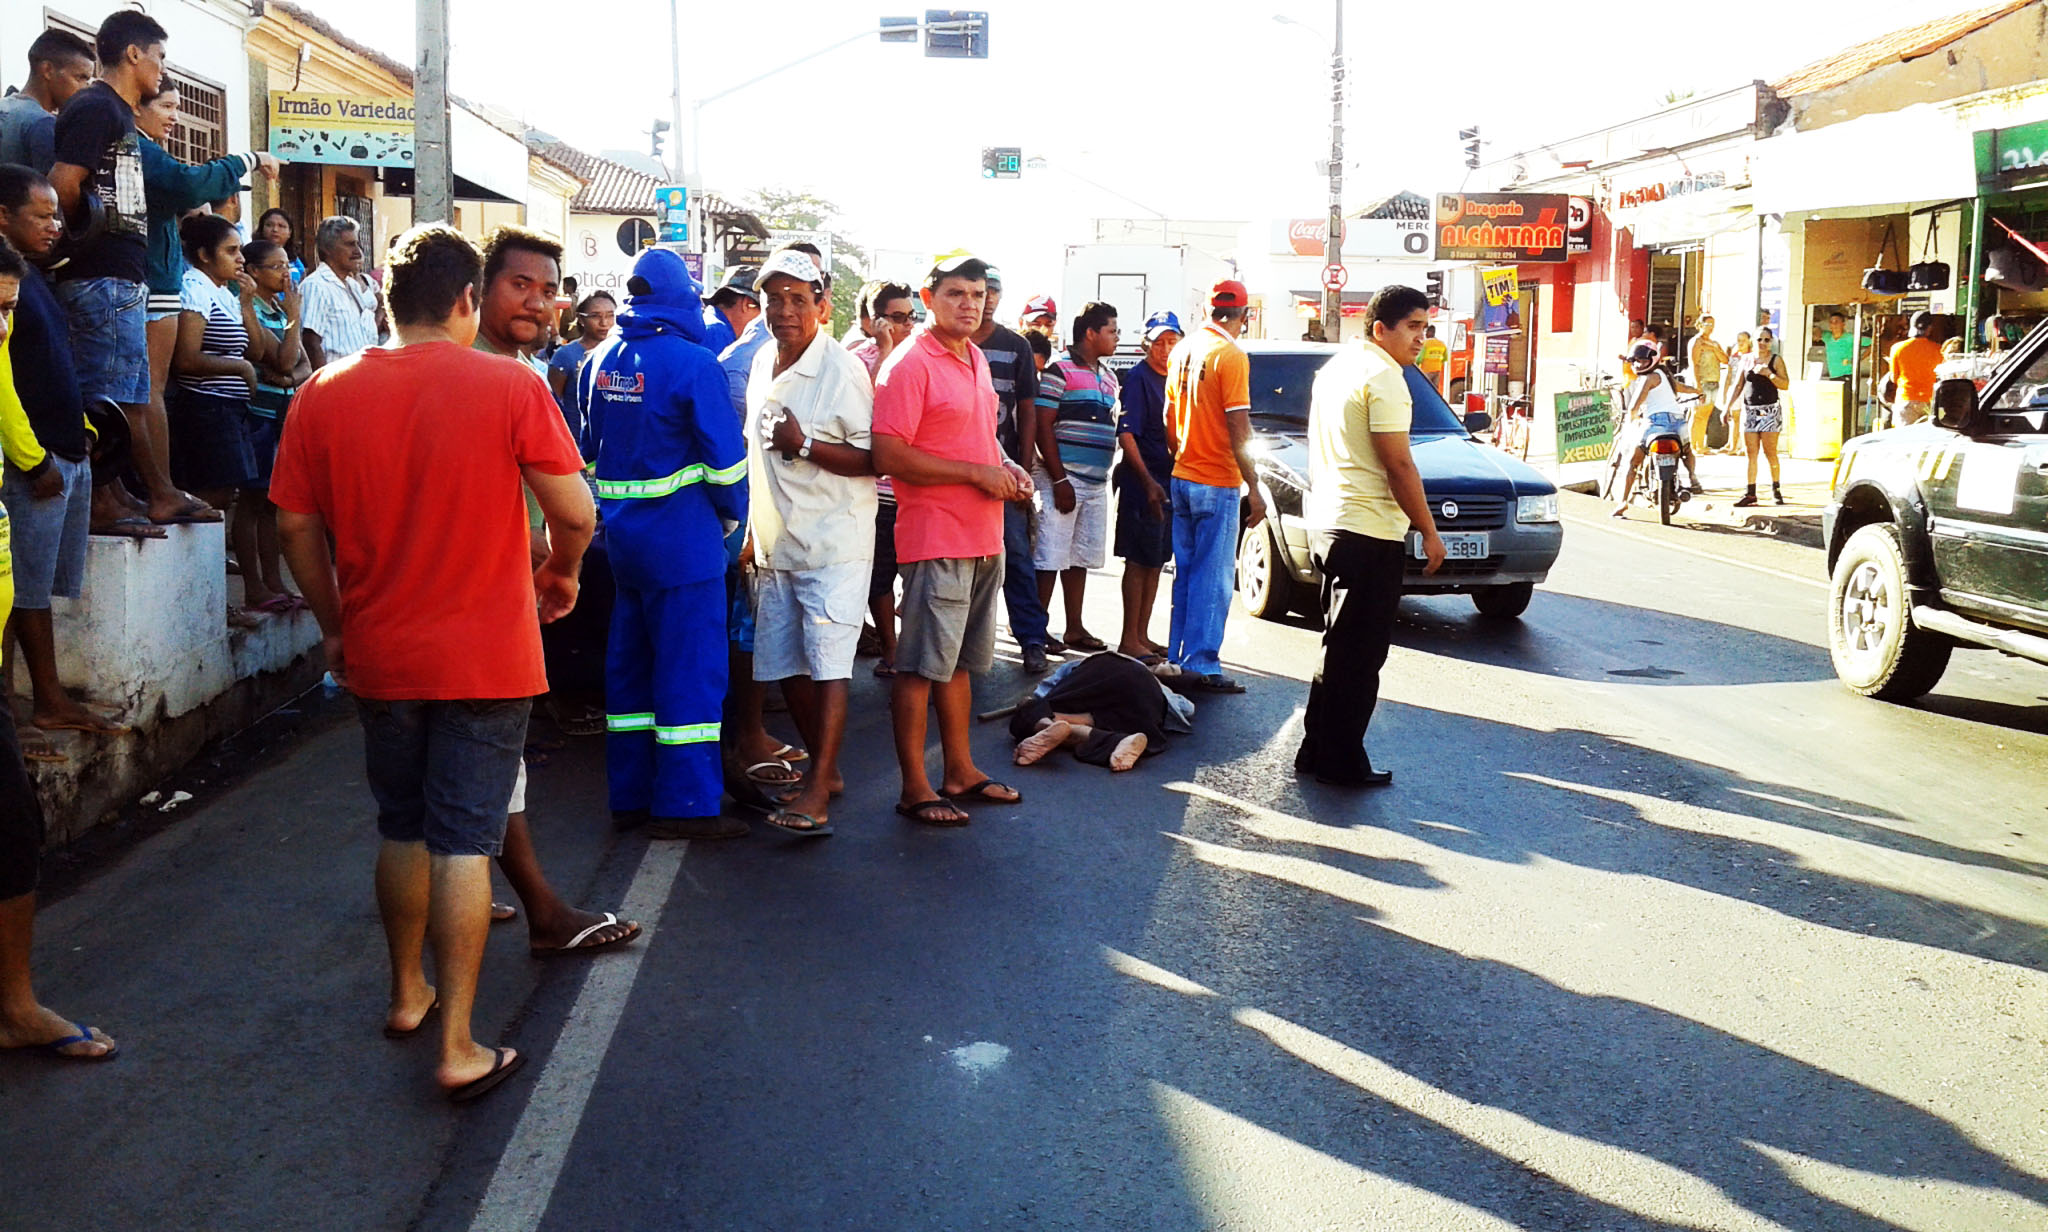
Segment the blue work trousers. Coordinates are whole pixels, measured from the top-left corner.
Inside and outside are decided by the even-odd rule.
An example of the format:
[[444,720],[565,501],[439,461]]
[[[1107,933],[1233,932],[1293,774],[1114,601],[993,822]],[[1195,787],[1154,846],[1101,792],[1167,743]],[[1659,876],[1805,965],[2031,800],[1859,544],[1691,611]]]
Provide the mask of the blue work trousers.
[[1003,590],[1010,631],[1019,648],[1033,645],[1044,646],[1048,639],[1048,616],[1039,596],[1038,576],[1033,564],[1030,531],[1033,512],[1028,503],[1004,502],[1004,538],[1005,566]]
[[1187,672],[1213,676],[1221,671],[1220,652],[1233,593],[1234,559],[1238,527],[1239,489],[1175,479],[1171,485],[1174,568],[1168,658]]
[[703,818],[718,814],[723,785],[719,746],[721,712],[727,685],[726,587],[722,577],[660,590],[617,586],[606,659],[607,767],[611,811],[616,814],[643,811],[662,819]]

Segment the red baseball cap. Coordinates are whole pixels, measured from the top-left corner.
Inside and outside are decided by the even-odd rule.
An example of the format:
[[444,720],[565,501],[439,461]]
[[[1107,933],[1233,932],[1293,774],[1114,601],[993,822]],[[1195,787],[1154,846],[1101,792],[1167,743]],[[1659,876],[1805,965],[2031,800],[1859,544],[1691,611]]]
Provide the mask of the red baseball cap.
[[1249,293],[1244,283],[1234,279],[1226,279],[1215,284],[1211,292],[1210,301],[1211,307],[1230,308],[1242,308],[1249,307]]
[[1048,295],[1037,295],[1028,301],[1022,314],[1023,319],[1028,320],[1041,316],[1050,316],[1057,319],[1057,310],[1055,301]]

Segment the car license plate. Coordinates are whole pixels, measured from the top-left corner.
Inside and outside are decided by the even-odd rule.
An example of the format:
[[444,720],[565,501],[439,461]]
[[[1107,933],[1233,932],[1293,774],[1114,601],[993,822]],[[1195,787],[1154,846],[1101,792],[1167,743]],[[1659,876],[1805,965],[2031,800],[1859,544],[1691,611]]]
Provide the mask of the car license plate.
[[[1490,553],[1490,536],[1485,532],[1455,532],[1440,534],[1446,548],[1446,559],[1453,561],[1484,560]],[[1425,559],[1421,535],[1413,535],[1410,540],[1412,553],[1415,559]]]

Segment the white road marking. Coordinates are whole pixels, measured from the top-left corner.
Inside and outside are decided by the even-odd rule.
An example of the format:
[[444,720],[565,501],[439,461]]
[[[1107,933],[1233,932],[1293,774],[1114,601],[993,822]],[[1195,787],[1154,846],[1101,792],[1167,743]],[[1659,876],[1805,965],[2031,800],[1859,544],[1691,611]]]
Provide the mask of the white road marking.
[[1571,517],[1564,520],[1575,526],[1598,531],[1650,545],[1749,570],[1826,590],[1830,587],[1829,581],[1760,565],[1651,536],[1629,532],[1614,524],[1612,519],[1590,520]]
[[579,995],[556,1044],[541,1066],[527,1103],[471,1225],[472,1232],[527,1232],[540,1226],[646,952],[658,933],[659,921],[682,865],[687,842],[652,843],[637,869],[619,912],[623,918],[640,920],[644,931],[638,943],[616,954],[592,962]]

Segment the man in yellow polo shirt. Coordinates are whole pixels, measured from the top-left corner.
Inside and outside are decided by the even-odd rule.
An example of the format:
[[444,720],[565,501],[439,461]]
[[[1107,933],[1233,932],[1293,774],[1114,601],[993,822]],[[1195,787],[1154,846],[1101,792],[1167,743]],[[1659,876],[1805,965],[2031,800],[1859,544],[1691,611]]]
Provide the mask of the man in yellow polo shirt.
[[1391,783],[1391,771],[1374,769],[1364,747],[1403,585],[1408,530],[1419,530],[1426,574],[1434,573],[1446,557],[1409,447],[1412,401],[1403,368],[1416,363],[1425,343],[1429,303],[1423,291],[1392,285],[1375,294],[1370,310],[1372,337],[1342,351],[1318,373],[1312,390],[1308,433],[1310,490],[1303,509],[1319,574],[1325,623],[1322,665],[1311,683],[1296,769],[1332,786],[1373,787]]
[[1438,338],[1435,326],[1428,326],[1416,366],[1429,379],[1431,384],[1441,391],[1443,370],[1450,354],[1448,346]]

